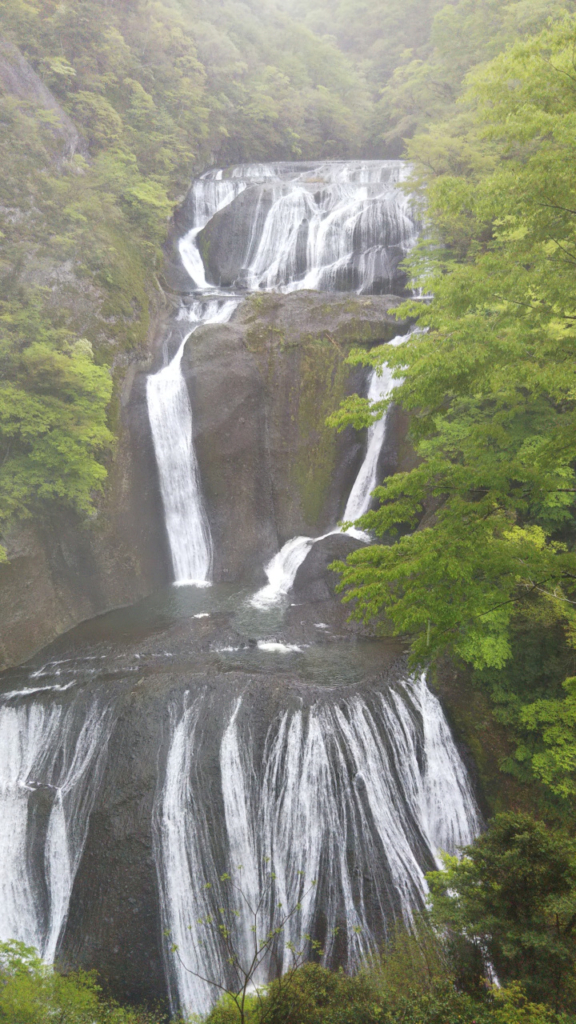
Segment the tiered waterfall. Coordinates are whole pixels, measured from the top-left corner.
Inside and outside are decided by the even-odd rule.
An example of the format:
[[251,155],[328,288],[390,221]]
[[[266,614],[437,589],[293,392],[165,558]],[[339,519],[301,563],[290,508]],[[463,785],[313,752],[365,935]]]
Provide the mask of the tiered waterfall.
[[[342,544],[341,528],[332,511],[318,535],[273,538],[248,582],[214,582],[213,566],[219,553],[195,430],[195,402],[182,370],[201,325],[234,323],[235,311],[249,293],[317,290],[366,296],[407,293],[401,262],[417,238],[418,224],[402,185],[407,169],[398,161],[249,165],[210,172],[194,183],[184,205],[185,228],[178,247],[187,283],[158,371],[147,377],[146,400],[174,583],[183,585],[80,626],[27,664],[0,677],[0,939],[17,938],[37,947],[42,955],[112,974],[117,994],[136,999],[169,997],[174,1011],[205,1014],[218,996],[218,985],[235,984],[234,972],[222,933],[210,924],[222,911],[231,918],[230,939],[242,960],[251,959],[254,937],[275,927],[279,903],[294,911],[254,981],[261,985],[289,965],[291,948],[307,951],[308,935],[321,944],[325,964],[352,970],[384,939],[397,920],[409,923],[426,896],[425,872],[437,866],[441,851],[455,852],[473,839],[481,824],[471,784],[439,703],[422,677],[411,677],[400,650],[346,632],[337,601],[290,607],[297,570],[321,540]],[[355,520],[369,509],[389,419],[373,423],[338,499],[344,521]],[[386,367],[364,382],[372,401],[390,399],[396,381]],[[356,544],[371,539],[355,530]]]

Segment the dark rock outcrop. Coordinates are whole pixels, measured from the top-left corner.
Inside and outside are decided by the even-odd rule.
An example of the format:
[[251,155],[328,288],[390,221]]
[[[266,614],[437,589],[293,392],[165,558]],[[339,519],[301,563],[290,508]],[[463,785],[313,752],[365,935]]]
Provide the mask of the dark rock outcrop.
[[332,562],[339,560],[345,560],[350,553],[363,546],[362,541],[346,534],[333,534],[318,541],[313,547],[296,574],[293,590],[293,602],[312,602],[329,601],[337,598],[335,589],[338,582],[338,577],[329,567]]
[[277,196],[277,189],[270,185],[255,185],[248,188],[234,199],[232,203],[214,216],[198,237],[198,246],[206,266],[208,280],[221,287],[230,287],[241,280],[243,269],[247,266],[251,255],[252,240],[260,237],[263,224]]
[[268,294],[252,297],[242,304],[229,324],[205,326],[192,335],[181,363],[191,394],[195,444],[215,550],[215,580],[263,582],[263,566],[288,539],[298,535],[319,536],[334,527],[343,514],[347,498],[364,456],[364,435],[349,428],[339,435],[325,423],[346,395],[366,389],[366,370],[349,367],[344,360],[353,345],[386,342],[403,328],[389,313],[399,301],[392,296],[361,298],[354,296],[300,292],[288,295]]

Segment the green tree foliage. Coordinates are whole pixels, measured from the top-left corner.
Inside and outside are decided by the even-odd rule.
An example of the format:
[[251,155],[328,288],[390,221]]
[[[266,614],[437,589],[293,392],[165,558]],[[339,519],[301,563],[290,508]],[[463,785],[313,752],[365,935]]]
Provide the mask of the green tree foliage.
[[[569,1024],[574,1019],[554,1014],[549,1006],[530,1003],[519,985],[513,984],[499,991],[484,990],[474,997],[456,990],[453,973],[446,963],[447,941],[421,919],[412,930],[399,929],[390,943],[355,975],[349,976],[342,971],[332,972],[317,964],[308,964],[247,997],[242,1011],[248,1024],[378,1024]],[[164,1013],[120,1005],[105,999],[93,972],[78,971],[65,975],[43,963],[32,949],[17,941],[0,943],[0,1021],[4,1024],[166,1024]],[[207,1016],[207,1024],[239,1024],[241,1007],[226,995]]]
[[360,80],[333,44],[321,42],[266,0],[243,4],[222,0],[209,4],[197,0],[138,0],[134,3],[79,0],[64,6],[52,0],[5,0],[2,15],[3,25],[74,119],[94,154],[113,147],[135,154],[139,173],[160,183],[172,198],[188,185],[193,168],[214,162],[319,156],[338,147],[338,156],[346,156],[361,144],[363,119],[367,114],[367,96]]
[[375,155],[401,156],[406,138],[445,117],[459,119],[455,105],[467,73],[476,66],[490,60],[520,37],[529,36],[541,30],[550,18],[556,18],[575,9],[573,0],[480,0],[377,0],[364,0],[284,0],[284,6],[324,39],[333,40],[367,78],[374,104],[368,124],[367,144]]
[[65,976],[41,961],[35,950],[20,942],[12,941],[0,943],[0,1021],[4,1024],[159,1024],[163,1016],[142,1010],[121,1007],[103,999],[94,972],[76,971]]
[[327,0],[285,0],[285,7],[321,37],[335,40],[341,50],[357,63],[376,92],[393,74],[406,58],[407,54],[425,47],[428,42],[432,26],[434,12],[443,5],[443,0],[375,0],[371,3],[366,0],[336,0],[332,3]]
[[563,797],[573,797],[576,792],[576,677],[570,677],[564,681],[563,687],[567,695],[562,699],[541,699],[520,709],[520,722],[529,733],[536,734],[540,742],[536,749],[521,745],[515,754],[519,761],[529,756],[533,773],[546,784],[555,793]]
[[576,1004],[576,842],[563,833],[551,831],[528,815],[508,812],[496,816],[485,833],[466,849],[462,860],[447,856],[445,870],[428,874],[434,920],[443,927],[448,927],[461,943],[470,944],[482,953],[486,966],[492,965],[501,980],[521,982],[530,998],[549,1004],[556,1009],[574,1010]]
[[398,151],[402,141],[412,137],[414,133],[446,117],[459,121],[458,109],[454,106],[461,92],[466,75],[474,68],[490,60],[519,38],[532,36],[542,29],[548,21],[575,10],[573,0],[514,0],[508,4],[496,0],[457,0],[451,3],[432,3],[430,7],[432,15],[431,26],[424,43],[404,51],[391,76],[383,80],[381,92],[373,117],[373,131],[377,139]]
[[[484,984],[473,996],[458,989],[453,971],[446,963],[447,941],[421,919],[413,930],[399,929],[393,939],[355,975],[349,976],[342,971],[332,972],[318,964],[308,964],[296,971],[287,985],[283,979],[277,979],[258,994],[250,997],[246,1017],[250,1024],[365,1024],[561,1024],[569,1024],[574,1018],[555,1014],[550,1004],[537,1004],[530,1001],[519,984],[514,983],[499,990]],[[238,1009],[228,999],[222,999],[208,1016],[208,1024],[238,1024]]]
[[106,409],[113,389],[109,369],[94,364],[91,344],[84,339],[76,340],[64,329],[47,328],[35,306],[25,310],[2,303],[0,310],[0,450],[2,490],[0,509],[0,526],[14,518],[28,515],[46,501],[63,500],[85,514],[92,511],[92,493],[101,488],[106,471],[94,456],[113,441],[107,425]]
[[[361,523],[389,541],[354,553],[341,569],[345,600],[355,600],[355,615],[368,619],[384,609],[396,632],[412,635],[414,660],[424,663],[448,649],[479,668],[504,665],[511,655],[511,620],[521,607],[527,615],[544,607],[570,628],[576,569],[573,510],[575,486],[572,464],[575,457],[574,357],[576,305],[573,283],[576,221],[571,206],[574,187],[576,96],[571,66],[575,26],[572,18],[499,56],[471,81],[469,99],[475,103],[475,124],[466,137],[471,149],[481,148],[481,157],[463,173],[445,172],[428,180],[430,238],[411,264],[420,282],[435,298],[429,306],[413,303],[405,307],[428,332],[414,334],[397,350],[355,354],[354,361],[389,362],[404,379],[394,398],[412,413],[412,433],[420,461],[414,470],[389,478],[376,493],[382,504]],[[381,409],[356,398],[346,404],[335,421],[364,425]],[[410,533],[391,543],[396,531],[409,527]]]
[[[282,977],[273,982],[259,998],[252,997],[248,1019],[259,1024],[289,1024],[295,1020],[302,1024],[344,1024],[352,1019],[361,1024],[371,1024],[379,1019],[379,1008],[372,999],[370,988],[365,979],[359,976],[350,978],[341,973],[331,972],[318,964],[308,964],[291,974],[289,984]],[[232,1024],[239,1019],[237,1011],[225,1001],[216,1006],[208,1018],[209,1024]]]

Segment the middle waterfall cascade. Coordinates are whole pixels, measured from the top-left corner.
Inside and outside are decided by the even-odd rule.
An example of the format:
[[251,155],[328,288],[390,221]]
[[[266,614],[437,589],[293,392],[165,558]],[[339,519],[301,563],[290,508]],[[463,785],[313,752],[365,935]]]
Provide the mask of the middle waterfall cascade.
[[[369,510],[372,493],[379,482],[377,473],[379,457],[385,440],[387,415],[385,414],[368,428],[366,455],[352,488],[347,502],[343,517],[343,522],[353,522],[361,517]],[[375,371],[371,376],[367,397],[371,404],[390,398],[396,386],[401,383],[400,379],[393,377],[391,369],[384,363],[379,376]],[[406,336],[398,336],[387,343],[394,348],[406,341]],[[351,535],[358,535],[358,531],[351,530]]]
[[165,926],[179,954],[169,953],[173,1004],[195,1013],[208,1013],[216,995],[209,981],[230,978],[228,954],[216,930],[202,923],[224,904],[237,915],[234,940],[246,954],[251,947],[250,921],[242,910],[242,897],[227,895],[217,881],[223,869],[229,872],[252,906],[259,906],[258,929],[260,936],[269,932],[278,902],[288,909],[301,902],[301,910],[289,920],[275,965],[264,963],[256,983],[265,983],[276,970],[288,967],[287,941],[302,949],[307,934],[320,935],[326,964],[356,967],[364,955],[376,949],[395,918],[410,921],[413,910],[422,905],[427,889],[423,873],[440,865],[439,852],[454,852],[474,839],[480,823],[468,779],[440,706],[422,678],[400,682],[384,691],[359,693],[328,702],[319,698],[308,707],[286,709],[269,728],[259,756],[250,733],[249,715],[242,719],[242,699],[234,701],[219,740],[219,771],[224,820],[214,827],[214,799],[198,766],[207,700],[206,694],[172,709],[172,728],[165,782],[158,799],[156,819],[156,854]]
[[53,962],[66,918],[72,886],[84,845],[90,814],[104,766],[112,716],[110,705],[105,708],[94,702],[43,705],[8,694],[0,700],[0,941],[15,937],[36,948],[45,960]]
[[[264,609],[268,608],[282,601],[292,588],[299,568],[315,543],[343,531],[338,527],[319,537],[298,537],[290,539],[265,567],[268,583],[251,598],[252,607]],[[369,427],[366,454],[350,493],[343,516],[343,522],[353,522],[369,511],[372,493],[378,482],[377,477],[378,462],[385,438],[387,417],[386,412],[381,418]],[[392,376],[392,371],[384,363],[380,376],[373,370],[367,396],[371,403],[390,398],[395,386],[401,382]],[[346,532],[352,537],[369,542],[371,537],[357,529],[352,528]],[[406,341],[406,336],[399,336],[389,341],[390,345],[396,347]]]
[[147,378],[147,404],[157,463],[167,531],[172,559],[175,582],[181,584],[207,585],[210,580],[212,557],[212,545],[209,526],[203,504],[197,462],[194,449],[192,431],[192,410],[187,388],[181,370],[181,363],[186,343],[193,332],[201,324],[226,322],[234,311],[238,302],[230,299],[226,301],[198,301],[180,311],[180,319],[186,319],[194,325],[184,338],[172,360],[159,372]]

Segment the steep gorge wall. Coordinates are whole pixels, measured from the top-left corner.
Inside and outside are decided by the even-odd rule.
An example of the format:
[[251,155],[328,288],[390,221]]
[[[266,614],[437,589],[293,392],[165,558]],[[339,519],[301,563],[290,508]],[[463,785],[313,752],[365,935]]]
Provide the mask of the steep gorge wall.
[[[87,338],[100,358],[109,363],[116,387],[109,418],[118,443],[108,459],[109,474],[104,494],[96,498],[96,516],[85,522],[71,510],[62,509],[12,524],[1,539],[9,561],[0,565],[0,668],[18,662],[79,621],[115,605],[133,601],[169,579],[167,557],[145,406],[132,386],[136,366],[146,359],[146,342],[163,332],[167,313],[154,294],[147,297],[129,237],[108,239],[122,248],[122,281],[111,282],[116,304],[94,275],[87,277],[84,252],[70,248],[66,255],[51,238],[57,227],[46,219],[46,209],[27,192],[29,183],[45,179],[57,189],[71,178],[82,180],[89,164],[88,146],[69,116],[13,43],[0,38],[0,99],[29,119],[30,145],[16,149],[16,166],[4,167],[2,200],[11,207],[0,210],[14,228],[3,253],[2,276],[8,271],[8,295],[28,301],[40,292],[49,314],[74,337]],[[128,277],[136,282],[134,293],[127,286]],[[97,224],[96,231],[106,230],[106,225]],[[24,189],[14,180],[20,175]]]

